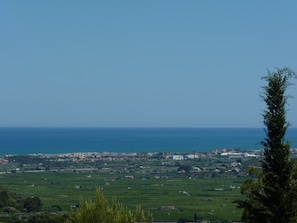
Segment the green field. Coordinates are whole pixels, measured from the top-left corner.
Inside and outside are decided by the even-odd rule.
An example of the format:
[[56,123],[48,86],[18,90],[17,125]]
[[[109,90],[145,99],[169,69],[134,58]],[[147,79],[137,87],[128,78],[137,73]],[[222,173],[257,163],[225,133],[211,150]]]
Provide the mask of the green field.
[[141,204],[143,209],[152,211],[155,220],[162,221],[176,221],[181,218],[192,220],[196,212],[199,218],[210,220],[225,220],[240,221],[241,210],[236,208],[232,201],[241,196],[238,188],[244,180],[243,178],[206,178],[198,179],[183,177],[169,177],[157,178],[152,176],[137,174],[133,174],[134,179],[127,178],[127,175],[113,174],[105,174],[82,172],[79,174],[72,172],[44,172],[42,173],[23,173],[5,174],[0,176],[1,184],[2,187],[19,194],[24,197],[36,196],[40,197],[44,206],[59,205],[67,212],[77,205],[82,197],[86,199],[93,199],[95,196],[95,191],[96,187],[100,187],[106,198],[110,200],[114,197],[128,207],[134,209],[137,204]]

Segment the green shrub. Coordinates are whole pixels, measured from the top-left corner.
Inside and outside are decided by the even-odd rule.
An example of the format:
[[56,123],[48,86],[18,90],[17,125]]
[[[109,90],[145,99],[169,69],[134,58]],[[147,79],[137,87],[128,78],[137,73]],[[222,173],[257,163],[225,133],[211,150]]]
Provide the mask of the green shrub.
[[65,222],[70,223],[104,223],[108,222],[119,223],[124,223],[147,222],[153,222],[153,217],[149,212],[146,216],[140,205],[137,206],[135,211],[133,212],[125,207],[122,203],[118,202],[114,197],[111,204],[105,199],[103,195],[98,188],[96,191],[96,197],[95,201],[81,199],[79,209],[75,212],[73,212],[69,219]]

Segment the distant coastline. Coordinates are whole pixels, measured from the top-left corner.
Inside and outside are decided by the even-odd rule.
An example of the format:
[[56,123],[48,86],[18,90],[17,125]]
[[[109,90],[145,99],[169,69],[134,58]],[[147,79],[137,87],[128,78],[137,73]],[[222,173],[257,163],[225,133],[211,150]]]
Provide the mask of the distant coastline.
[[[210,152],[216,149],[229,149],[256,150],[262,148],[261,141],[266,137],[263,128],[50,128],[41,128],[23,127],[19,128],[13,127],[0,127],[0,155],[9,154],[35,154],[39,153],[46,154],[53,154],[83,152],[114,152],[118,153],[149,152]],[[289,128],[287,132],[286,139],[291,141],[291,148],[297,148],[297,128]]]

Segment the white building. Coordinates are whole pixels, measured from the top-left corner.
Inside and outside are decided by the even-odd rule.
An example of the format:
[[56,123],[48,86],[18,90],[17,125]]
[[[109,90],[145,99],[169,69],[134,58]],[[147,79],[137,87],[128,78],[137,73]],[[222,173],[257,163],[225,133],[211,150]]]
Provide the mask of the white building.
[[184,156],[182,155],[173,155],[172,159],[175,160],[184,160]]

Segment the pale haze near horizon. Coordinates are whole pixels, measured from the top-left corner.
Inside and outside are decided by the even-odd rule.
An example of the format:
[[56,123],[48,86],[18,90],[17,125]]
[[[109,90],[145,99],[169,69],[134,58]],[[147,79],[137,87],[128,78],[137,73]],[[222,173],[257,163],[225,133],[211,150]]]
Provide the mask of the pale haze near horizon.
[[[282,68],[286,66],[296,70],[297,34],[297,1],[169,1],[0,1],[0,8],[0,105],[0,127],[262,127],[262,115],[265,105],[259,96],[262,91],[261,86],[266,85],[260,78],[267,74],[267,69],[274,71],[276,67]],[[296,98],[289,100],[288,120],[293,128],[297,126],[297,86],[291,86],[289,93]]]

